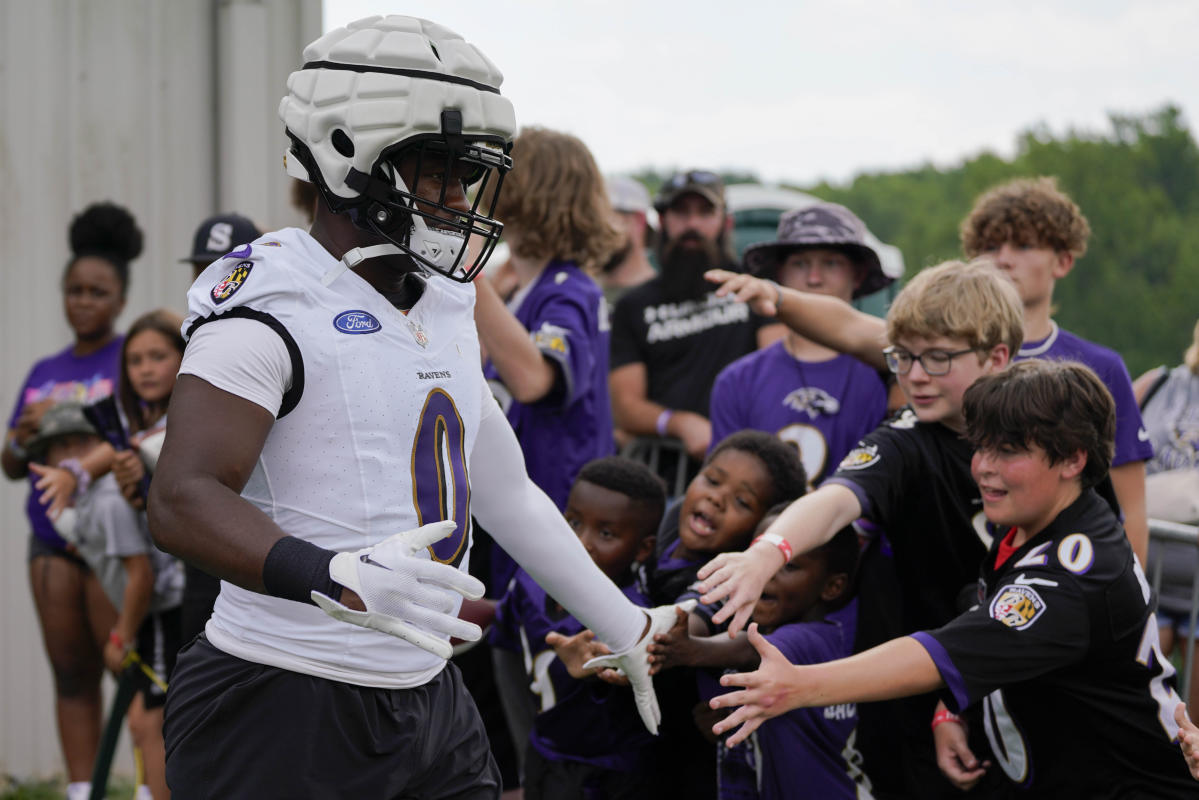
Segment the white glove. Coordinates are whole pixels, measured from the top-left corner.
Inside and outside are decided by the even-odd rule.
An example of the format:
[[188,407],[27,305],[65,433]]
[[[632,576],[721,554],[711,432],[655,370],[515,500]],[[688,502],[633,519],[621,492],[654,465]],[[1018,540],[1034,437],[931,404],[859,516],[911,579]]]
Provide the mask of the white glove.
[[649,663],[647,649],[656,634],[668,632],[677,620],[676,607],[688,613],[695,607],[697,600],[691,599],[677,605],[660,606],[646,611],[650,619],[649,629],[643,637],[628,650],[619,653],[592,658],[583,665],[585,669],[611,667],[625,675],[629,679],[638,711],[645,726],[652,734],[657,735],[661,714],[649,671]]
[[399,637],[441,658],[449,659],[452,653],[449,637],[470,641],[478,640],[483,633],[478,625],[460,619],[453,614],[457,601],[454,592],[470,599],[481,599],[485,589],[481,581],[454,567],[420,556],[430,545],[452,534],[458,525],[448,519],[396,534],[374,546],[351,553],[339,553],[330,561],[329,574],[335,582],[355,592],[368,610],[356,611],[313,589],[311,599],[329,615],[337,619]]

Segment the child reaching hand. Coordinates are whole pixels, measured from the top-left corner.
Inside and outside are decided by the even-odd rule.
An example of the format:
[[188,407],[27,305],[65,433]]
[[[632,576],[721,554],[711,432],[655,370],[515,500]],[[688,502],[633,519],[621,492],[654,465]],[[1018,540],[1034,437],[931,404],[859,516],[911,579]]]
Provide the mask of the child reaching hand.
[[[518,569],[496,611],[496,639],[517,639],[539,708],[526,744],[524,798],[633,798],[646,796],[640,786],[640,776],[653,738],[644,728],[629,690],[589,678],[579,679],[569,674],[581,658],[569,664],[557,657],[553,646],[575,637],[582,641],[584,626],[547,595],[524,570]],[[665,504],[665,490],[660,480],[641,463],[618,457],[606,457],[586,463],[569,492],[564,515],[593,561],[637,606],[650,607],[644,588],[643,566],[653,553],[656,530]],[[596,643],[592,655],[607,651]]]
[[667,509],[657,540],[657,559],[649,578],[650,598],[657,604],[674,602],[695,583],[697,570],[716,554],[744,549],[756,527],[771,506],[798,498],[806,491],[806,476],[795,447],[773,435],[758,431],[745,430],[729,435],[716,445],[705,460],[698,475],[690,482],[682,499]]
[[[768,509],[780,502],[789,502],[805,494],[807,478],[795,446],[763,431],[744,430],[727,436],[713,448],[679,502],[667,509],[657,540],[657,558],[649,577],[650,599],[657,606],[696,596],[692,590],[698,570],[717,554],[744,550]],[[716,797],[716,749],[710,738],[697,727],[694,714],[707,711],[697,692],[698,675],[693,670],[673,675],[669,682],[656,681],[663,719],[654,766],[654,783],[660,796]]]
[[[754,747],[731,749],[718,743],[718,797],[723,798],[774,800],[780,798],[808,797],[852,800],[870,796],[870,782],[861,769],[861,758],[854,747],[857,722],[856,704],[848,703],[799,709],[769,721],[755,732]],[[857,615],[852,586],[858,555],[858,539],[852,527],[845,527],[824,545],[790,559],[769,581],[751,613],[767,641],[778,647],[792,664],[813,664],[847,657],[852,650]],[[678,666],[749,670],[757,667],[760,657],[744,633],[732,639],[711,624],[707,607],[699,607],[688,615],[679,614],[679,623],[649,646],[652,674]],[[786,504],[773,507],[757,528],[761,533],[770,525]]]
[[1113,397],[1092,370],[1077,363],[1028,360],[976,381],[964,394],[963,411],[967,438],[975,450],[971,464],[987,519],[1000,530],[979,570],[976,606],[938,627],[893,640],[855,656],[826,664],[793,666],[751,626],[750,638],[763,658],[754,673],[723,676],[722,685],[746,687],[712,699],[713,708],[741,707],[713,728],[718,734],[738,728],[729,743],[741,741],[766,719],[799,707],[880,700],[936,691],[951,712],[987,702],[986,731],[997,766],[1018,796],[1052,798],[1195,797],[1195,787],[1179,749],[1180,725],[1173,666],[1161,653],[1149,586],[1112,507],[1093,488],[1106,476],[1112,458],[1115,418]]

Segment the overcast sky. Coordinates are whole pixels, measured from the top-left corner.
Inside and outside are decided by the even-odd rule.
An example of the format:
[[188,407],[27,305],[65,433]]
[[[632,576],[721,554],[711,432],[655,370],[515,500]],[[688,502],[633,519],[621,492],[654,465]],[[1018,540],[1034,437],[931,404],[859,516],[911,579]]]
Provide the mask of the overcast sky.
[[481,48],[506,75],[502,91],[514,102],[518,123],[567,130],[585,140],[605,172],[629,172],[645,166],[729,168],[753,171],[766,181],[808,184],[824,178],[843,182],[862,171],[897,170],[930,162],[945,166],[986,149],[1010,156],[1018,133],[1041,122],[1058,134],[1071,128],[1104,131],[1108,112],[1141,113],[1172,101],[1192,126],[1199,111],[1199,4],[1194,0],[1103,0],[979,3],[944,0],[739,2],[624,0],[324,0],[326,30],[374,13],[401,13],[430,18],[453,29]]

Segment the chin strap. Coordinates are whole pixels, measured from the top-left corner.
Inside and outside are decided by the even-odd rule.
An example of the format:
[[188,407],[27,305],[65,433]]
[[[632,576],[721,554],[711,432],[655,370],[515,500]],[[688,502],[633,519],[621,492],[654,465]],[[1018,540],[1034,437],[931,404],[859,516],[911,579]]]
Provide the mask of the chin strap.
[[348,269],[352,269],[367,259],[391,255],[404,255],[403,250],[391,244],[381,244],[373,246],[354,248],[346,252],[337,266],[331,269],[322,277],[321,282],[326,288]]

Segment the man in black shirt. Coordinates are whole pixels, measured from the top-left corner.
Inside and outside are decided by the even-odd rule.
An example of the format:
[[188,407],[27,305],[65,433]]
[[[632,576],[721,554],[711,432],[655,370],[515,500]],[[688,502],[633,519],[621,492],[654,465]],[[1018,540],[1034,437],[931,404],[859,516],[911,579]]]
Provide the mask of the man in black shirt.
[[[983,703],[987,737],[1000,768],[1021,796],[1055,798],[1195,797],[1196,791],[1179,748],[1174,669],[1161,653],[1148,585],[1110,503],[1093,489],[1107,475],[1113,450],[1114,404],[1102,382],[1088,368],[1077,363],[1030,360],[978,380],[965,393],[963,411],[969,440],[975,451],[971,465],[987,519],[1000,532],[983,561],[975,606],[939,628],[896,639],[853,658],[810,667],[794,667],[751,628],[751,638],[764,658],[758,672],[722,678],[722,683],[748,689],[715,698],[713,707],[744,705],[713,729],[720,733],[743,725],[729,741],[741,741],[766,718],[805,705],[883,700],[938,689],[951,710]],[[951,715],[943,716],[948,728],[957,726]]]
[[723,182],[716,173],[694,170],[674,175],[663,185],[655,204],[661,219],[662,239],[659,249],[660,274],[621,297],[612,314],[610,390],[616,426],[631,436],[675,436],[693,459],[701,460],[709,447],[711,428],[708,418],[708,401],[716,375],[729,363],[759,346],[757,334],[764,321],[751,313],[748,305],[715,294],[716,287],[704,280],[704,272],[713,268],[735,269],[729,245],[731,222],[725,202]]

